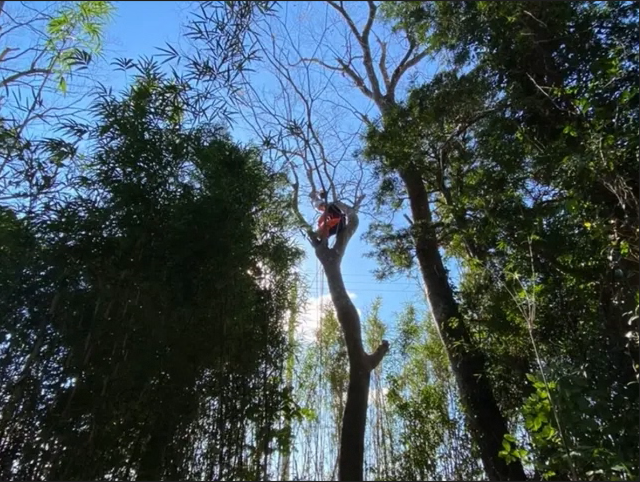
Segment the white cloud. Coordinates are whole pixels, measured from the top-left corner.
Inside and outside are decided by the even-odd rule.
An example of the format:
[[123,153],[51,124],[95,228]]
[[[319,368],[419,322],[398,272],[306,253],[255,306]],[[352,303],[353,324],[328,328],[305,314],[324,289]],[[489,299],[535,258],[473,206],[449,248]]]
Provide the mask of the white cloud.
[[[299,315],[296,331],[296,338],[303,343],[307,343],[313,341],[319,328],[319,324],[322,312],[328,308],[334,309],[330,294],[326,294],[321,297],[312,297],[308,299],[306,305]],[[356,293],[348,292],[349,297],[353,300],[357,297]],[[359,315],[362,316],[361,310],[356,307]]]

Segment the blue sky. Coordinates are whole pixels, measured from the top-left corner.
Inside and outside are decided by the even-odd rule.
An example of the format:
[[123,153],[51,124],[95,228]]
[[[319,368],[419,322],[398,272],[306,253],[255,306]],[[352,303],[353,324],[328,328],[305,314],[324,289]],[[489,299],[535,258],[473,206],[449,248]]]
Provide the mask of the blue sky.
[[[197,8],[193,2],[127,1],[116,3],[117,9],[113,20],[106,33],[106,58],[125,57],[135,58],[141,55],[152,55],[157,52],[156,48],[164,46],[167,42],[175,45],[180,42],[180,34],[190,12]],[[402,279],[392,282],[376,282],[371,272],[376,266],[376,262],[363,256],[370,248],[359,238],[368,225],[366,217],[361,217],[361,226],[349,245],[342,267],[347,288],[354,295],[354,301],[359,309],[364,312],[376,296],[381,296],[383,300],[381,315],[388,325],[393,321],[394,313],[400,311],[407,302],[421,302],[424,298],[416,277]],[[309,280],[310,286],[309,297],[317,298],[324,294],[323,304],[329,300],[326,282],[319,271],[319,265],[313,253],[305,242],[307,256],[302,268]],[[318,317],[314,310],[321,305],[317,300],[311,300],[311,311],[308,322]],[[250,140],[240,129],[234,132],[235,137],[243,141]]]
[[[197,2],[183,1],[115,1],[116,9],[112,20],[106,29],[104,47],[104,60],[97,70],[95,78],[117,90],[124,88],[128,79],[125,73],[115,72],[107,65],[115,59],[125,57],[136,59],[142,56],[151,56],[158,53],[157,47],[164,47],[166,43],[181,45],[181,33],[191,12],[197,11]],[[359,310],[364,313],[376,296],[381,296],[383,300],[381,316],[388,326],[393,325],[394,315],[408,302],[421,303],[424,297],[416,276],[385,282],[376,282],[372,274],[376,266],[375,261],[363,256],[370,249],[361,239],[361,234],[366,231],[369,219],[361,214],[359,230],[351,241],[342,265],[345,284]],[[309,282],[310,310],[305,319],[307,324],[311,324],[319,318],[316,310],[329,301],[329,291],[314,253],[304,241],[307,256],[302,268]],[[315,22],[315,18],[326,18],[321,3],[289,2],[284,16],[287,28],[296,29],[301,15],[314,19],[313,24],[322,29],[321,21]],[[235,138],[242,142],[248,142],[252,139],[241,122],[233,133]],[[303,210],[312,224],[316,223],[309,205]],[[10,12],[17,2],[7,2],[6,9]],[[301,198],[307,201],[306,193],[301,193]],[[50,6],[52,1],[42,3]],[[341,102],[337,96],[334,102]]]

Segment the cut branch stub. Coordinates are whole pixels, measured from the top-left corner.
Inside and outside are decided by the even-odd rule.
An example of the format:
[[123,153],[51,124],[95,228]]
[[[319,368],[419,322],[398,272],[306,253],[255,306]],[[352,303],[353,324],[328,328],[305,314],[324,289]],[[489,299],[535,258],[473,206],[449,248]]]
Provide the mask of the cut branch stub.
[[382,340],[381,344],[380,344],[373,354],[367,355],[367,364],[370,371],[374,370],[380,363],[389,350],[389,342],[386,340]]

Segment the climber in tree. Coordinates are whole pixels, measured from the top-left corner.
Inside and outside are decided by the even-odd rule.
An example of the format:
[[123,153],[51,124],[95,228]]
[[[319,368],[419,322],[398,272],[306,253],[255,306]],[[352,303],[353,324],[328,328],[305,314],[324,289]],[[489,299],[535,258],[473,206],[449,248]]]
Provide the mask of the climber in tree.
[[315,233],[319,243],[322,242],[331,236],[336,234],[345,227],[346,221],[346,215],[336,204],[327,202],[327,195],[325,191],[318,192],[313,191],[310,196],[315,209],[322,213],[318,221],[318,229]]

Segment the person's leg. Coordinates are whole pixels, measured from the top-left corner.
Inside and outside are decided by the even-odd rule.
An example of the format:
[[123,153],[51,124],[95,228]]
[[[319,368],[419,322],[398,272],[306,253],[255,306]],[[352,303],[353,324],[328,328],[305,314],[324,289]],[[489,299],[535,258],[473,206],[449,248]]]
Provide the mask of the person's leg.
[[314,230],[314,235],[316,239],[314,245],[315,246],[322,243],[322,242],[326,241],[329,236],[329,232],[330,226],[326,223],[321,226],[315,231]]

